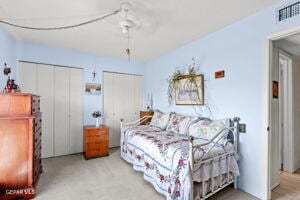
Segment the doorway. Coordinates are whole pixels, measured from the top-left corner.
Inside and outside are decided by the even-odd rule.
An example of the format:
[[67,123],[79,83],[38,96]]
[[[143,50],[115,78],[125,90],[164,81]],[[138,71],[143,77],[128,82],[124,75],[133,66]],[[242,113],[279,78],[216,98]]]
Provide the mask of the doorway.
[[279,99],[279,170],[291,173],[293,173],[293,169],[292,165],[293,161],[293,151],[294,147],[293,142],[293,124],[294,118],[293,113],[294,115],[293,108],[293,78],[294,80],[293,73],[293,56],[281,49],[280,48],[279,55],[279,96],[278,101]]
[[269,162],[268,168],[269,172],[268,187],[268,199],[300,199],[300,185],[299,181],[300,173],[300,150],[299,146],[300,142],[300,114],[300,38],[300,34],[296,34],[283,37],[279,39],[270,40],[270,54],[269,89],[269,146],[268,150]]

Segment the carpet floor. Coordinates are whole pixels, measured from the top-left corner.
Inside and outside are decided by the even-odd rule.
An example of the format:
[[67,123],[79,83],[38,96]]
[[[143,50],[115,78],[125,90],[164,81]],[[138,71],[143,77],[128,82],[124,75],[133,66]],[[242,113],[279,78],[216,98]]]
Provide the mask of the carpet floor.
[[[110,149],[110,156],[89,160],[85,160],[82,154],[71,155],[52,158],[47,159],[43,159],[43,173],[38,184],[36,200],[121,200],[164,200],[165,197],[156,192],[152,185],[143,179],[142,173],[134,171],[131,165],[120,158],[120,153],[119,148]],[[256,198],[244,192],[229,187],[213,196],[208,200],[256,200]]]

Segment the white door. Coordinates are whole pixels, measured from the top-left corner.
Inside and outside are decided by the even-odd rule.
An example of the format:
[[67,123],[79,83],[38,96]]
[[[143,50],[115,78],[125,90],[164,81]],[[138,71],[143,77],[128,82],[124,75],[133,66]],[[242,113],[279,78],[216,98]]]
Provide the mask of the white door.
[[71,154],[83,152],[83,98],[83,71],[82,69],[70,68],[70,122],[70,152]]
[[25,93],[37,94],[37,65],[36,63],[20,62],[19,63],[19,85],[22,92]]
[[54,131],[53,129],[54,125],[54,67],[50,65],[44,65],[38,64],[37,69],[37,83],[38,81],[37,90],[37,94],[40,96],[41,100],[40,104],[42,115],[42,158],[53,157],[54,155],[54,135],[53,137]]
[[55,67],[55,77],[54,92],[55,90],[54,97],[54,144],[55,156],[67,155],[70,151],[70,94],[70,84],[69,86],[70,74],[69,69],[64,67]]
[[112,73],[106,73],[106,71],[103,75],[103,95],[104,107],[103,109],[104,113],[103,118],[104,120],[104,124],[110,128],[109,139],[109,146],[111,147],[115,145],[114,143],[113,145],[114,137],[114,93],[114,74]]
[[138,119],[140,116],[140,110],[141,112],[143,101],[142,103],[143,95],[143,85],[142,76],[135,76],[133,77],[134,81],[134,119]]
[[19,82],[22,92],[31,93],[41,96],[42,128],[42,158],[78,153],[83,151],[83,137],[82,133],[83,121],[83,70],[78,68],[58,67],[51,65],[37,64],[35,63],[19,62]]
[[120,146],[120,119],[124,119],[124,121],[131,121],[135,120],[139,118],[139,112],[142,107],[142,78],[141,76],[125,74],[116,73],[104,72],[103,78],[104,100],[104,122],[110,129],[110,147]]
[[293,110],[293,70],[292,57],[286,53],[281,50],[279,55],[280,79],[280,85],[279,98],[280,102],[279,107],[279,122],[280,126],[279,133],[279,141],[280,151],[279,156],[280,160],[280,164],[282,164],[283,170],[293,174],[294,170],[293,161],[294,150],[293,145],[294,140],[293,117],[294,119]]

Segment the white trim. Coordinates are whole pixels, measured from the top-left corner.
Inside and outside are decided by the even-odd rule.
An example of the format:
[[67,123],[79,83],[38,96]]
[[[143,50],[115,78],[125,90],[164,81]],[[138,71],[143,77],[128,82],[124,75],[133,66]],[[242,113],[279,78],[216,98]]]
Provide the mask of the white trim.
[[278,185],[279,187],[280,182],[280,178],[278,178],[278,181],[277,179],[273,185],[271,185],[271,190],[275,189]]
[[[287,139],[284,146],[283,151],[284,152],[283,157],[283,161],[284,171],[291,173],[295,172],[294,167],[294,101],[293,86],[294,88],[293,79],[293,73],[294,69],[293,60],[293,56],[286,52],[280,49],[279,52],[279,56],[284,59],[288,60],[288,65],[286,69],[281,69],[279,70],[283,70],[286,75],[285,79],[288,81],[284,84],[288,84],[285,87],[287,91],[286,92],[287,97],[283,97],[288,101],[284,103],[284,108],[283,110],[285,116],[286,114],[286,119],[282,122],[285,126],[284,127],[285,131],[288,135]],[[282,85],[285,83],[279,83]]]
[[263,114],[262,131],[263,135],[262,142],[263,146],[262,150],[263,154],[262,171],[263,171],[262,178],[263,183],[262,194],[262,199],[267,200],[271,198],[270,175],[269,165],[270,163],[270,138],[271,138],[269,133],[267,130],[268,127],[271,127],[270,118],[270,94],[271,96],[270,87],[270,70],[271,64],[270,59],[272,55],[272,41],[278,39],[291,35],[295,34],[300,33],[300,26],[296,26],[279,32],[273,33],[267,36],[265,40],[265,59],[263,89]]

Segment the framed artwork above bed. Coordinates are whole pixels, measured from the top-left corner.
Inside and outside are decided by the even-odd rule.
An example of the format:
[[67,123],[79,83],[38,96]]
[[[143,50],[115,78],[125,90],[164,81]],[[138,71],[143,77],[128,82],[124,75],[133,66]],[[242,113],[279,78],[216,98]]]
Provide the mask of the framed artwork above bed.
[[194,80],[190,80],[192,79],[187,75],[188,76],[181,76],[183,77],[179,80],[175,89],[175,101],[176,105],[204,105],[204,76],[205,75],[201,74],[195,76]]

